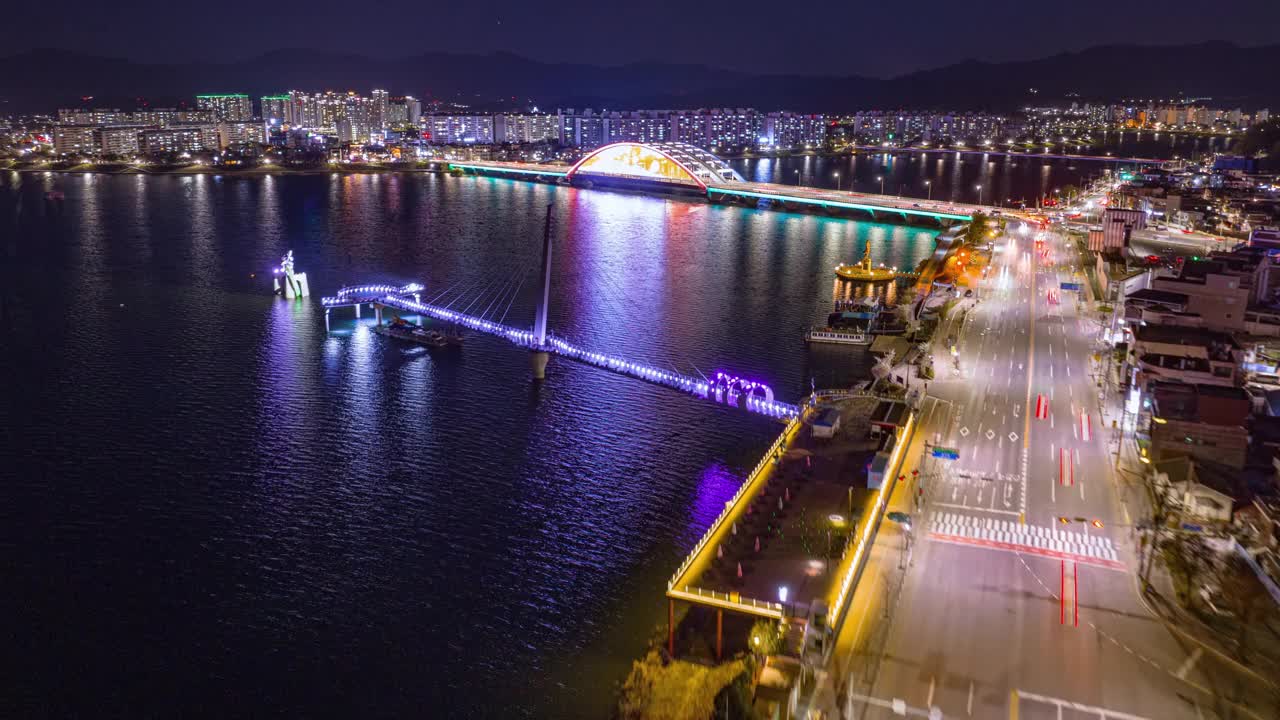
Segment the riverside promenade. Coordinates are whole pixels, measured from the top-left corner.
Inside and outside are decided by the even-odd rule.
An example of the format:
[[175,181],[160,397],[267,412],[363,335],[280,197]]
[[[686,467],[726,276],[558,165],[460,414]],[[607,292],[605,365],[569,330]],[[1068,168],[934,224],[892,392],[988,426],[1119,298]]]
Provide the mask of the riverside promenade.
[[[675,656],[686,650],[698,651],[695,638],[707,636],[710,653],[718,659],[746,648],[747,633],[723,630],[727,619],[740,622],[743,617],[779,620],[802,628],[811,620],[816,624],[802,648],[792,649],[812,662],[825,663],[845,617],[850,598],[880,524],[915,426],[915,414],[902,403],[869,395],[846,395],[811,406],[788,424],[668,582],[668,651]],[[676,621],[677,602],[714,611],[714,631],[687,631]],[[815,425],[829,409],[839,412],[844,421],[831,438],[815,436]]]

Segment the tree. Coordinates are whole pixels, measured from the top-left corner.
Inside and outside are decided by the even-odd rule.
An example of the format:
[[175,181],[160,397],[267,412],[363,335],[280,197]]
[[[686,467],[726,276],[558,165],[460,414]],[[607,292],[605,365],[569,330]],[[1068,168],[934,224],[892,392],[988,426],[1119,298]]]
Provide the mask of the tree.
[[1273,160],[1280,160],[1280,118],[1276,118],[1249,128],[1243,136],[1233,146],[1233,151],[1239,154],[1247,156],[1266,156]]
[[770,655],[776,653],[780,649],[783,637],[780,623],[776,621],[765,619],[755,621],[751,628],[749,638],[749,645],[753,653],[760,655]]
[[1212,552],[1201,535],[1178,532],[1166,543],[1165,555],[1170,571],[1182,581],[1183,603],[1189,606],[1194,603],[1200,578],[1208,567]]
[[967,241],[971,244],[980,244],[989,238],[990,233],[991,219],[985,214],[980,212],[976,212],[972,215],[966,235]]
[[1222,569],[1218,580],[1222,594],[1231,610],[1236,615],[1237,631],[1237,651],[1242,659],[1246,657],[1248,650],[1248,640],[1251,627],[1266,608],[1266,603],[1269,599],[1264,588],[1245,559],[1232,553]]
[[1151,508],[1151,533],[1149,537],[1144,537],[1142,542],[1145,553],[1145,564],[1142,575],[1143,587],[1150,588],[1150,576],[1155,560],[1155,552],[1161,545],[1162,536],[1172,515],[1173,503],[1167,487],[1159,485],[1155,481],[1154,475],[1149,475],[1147,486]]

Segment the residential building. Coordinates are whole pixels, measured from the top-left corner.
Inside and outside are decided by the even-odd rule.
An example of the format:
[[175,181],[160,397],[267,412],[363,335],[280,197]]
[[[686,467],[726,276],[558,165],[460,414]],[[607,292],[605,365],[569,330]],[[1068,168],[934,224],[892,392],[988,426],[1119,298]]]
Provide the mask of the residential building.
[[260,100],[262,120],[269,125],[292,124],[290,109],[290,95],[273,95],[271,96],[263,96]]
[[103,155],[132,155],[139,152],[138,135],[146,126],[122,125],[108,125],[94,128],[94,141],[98,152]]
[[1243,488],[1239,487],[1239,474],[1236,470],[1209,462],[1200,461],[1187,456],[1181,456],[1153,463],[1151,467],[1152,485],[1158,491],[1163,491],[1170,500],[1169,506],[1181,523],[1205,522],[1225,524],[1232,522],[1236,498],[1244,494]]
[[1151,289],[1187,296],[1186,301],[1180,303],[1184,312],[1202,316],[1205,326],[1235,331],[1244,330],[1246,321],[1245,314],[1251,299],[1252,281],[1249,276],[1242,276],[1228,270],[1224,265],[1206,262],[1189,261],[1184,263],[1182,274],[1176,277],[1157,276],[1152,280]]
[[148,155],[158,155],[171,153],[196,152],[217,149],[219,142],[217,126],[212,124],[199,124],[195,125],[176,125],[163,128],[142,130],[138,135],[139,152]]
[[431,143],[437,145],[466,144],[492,144],[494,140],[494,117],[489,115],[432,115],[427,118],[427,132]]
[[1147,388],[1151,382],[1179,382],[1195,385],[1216,385],[1229,387],[1239,385],[1241,380],[1241,365],[1246,351],[1228,334],[1194,327],[1140,324],[1133,328],[1132,363],[1138,387]]
[[95,136],[96,125],[72,124],[58,123],[54,128],[54,151],[59,155],[72,155],[79,154],[84,155],[97,154],[98,148]]
[[368,109],[368,122],[372,132],[379,135],[389,127],[388,119],[389,94],[386,90],[374,89],[371,93]]
[[1151,405],[1151,419],[1149,429],[1152,459],[1158,461],[1183,456],[1219,463],[1239,469],[1244,467],[1249,445],[1248,421],[1253,406],[1248,395],[1242,388],[1175,382],[1153,382],[1148,385]]
[[519,114],[507,113],[494,116],[494,142],[501,144],[506,143],[524,144],[544,142],[559,139],[559,116],[540,113]]
[[265,123],[256,121],[232,122],[228,121],[217,123],[218,147],[224,148],[247,145],[256,146],[267,142]]
[[254,114],[251,100],[247,94],[212,94],[210,95],[197,95],[197,108],[212,111],[215,122],[243,122],[252,120]]

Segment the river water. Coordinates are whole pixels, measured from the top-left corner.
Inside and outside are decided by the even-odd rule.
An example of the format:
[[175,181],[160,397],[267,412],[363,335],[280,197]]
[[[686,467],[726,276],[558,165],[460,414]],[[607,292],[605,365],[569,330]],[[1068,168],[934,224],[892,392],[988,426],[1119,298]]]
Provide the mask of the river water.
[[[1007,156],[998,154],[913,152],[896,154],[880,153],[834,156],[796,156],[731,160],[731,164],[746,180],[844,189],[950,201],[1010,204],[1023,201],[1034,207],[1037,197],[1046,198],[1068,185],[1082,186],[1109,169],[1130,168],[1134,165],[1075,159],[1049,159],[1026,155]],[[1181,134],[1127,131],[1099,134],[1097,145],[1054,147],[1053,153],[1157,159],[1196,158],[1227,150],[1231,140],[1224,136],[1202,136]]]
[[[0,174],[0,471],[3,475],[6,578],[1,607],[12,674],[0,706],[5,717],[259,715],[394,717],[604,717],[612,708],[615,687],[665,618],[664,582],[780,428],[770,421],[556,358],[543,386],[531,384],[526,354],[494,338],[472,336],[461,351],[432,352],[373,334],[345,309],[326,334],[318,296],[355,282],[425,282],[428,296],[446,289],[511,324],[531,324],[544,209],[553,204],[556,218],[552,329],[582,345],[691,371],[729,370],[771,383],[782,400],[865,377],[867,361],[857,349],[806,351],[800,334],[831,307],[834,264],[857,260],[869,241],[876,261],[911,266],[932,251],[934,231],[495,179],[418,174],[252,177]],[[292,303],[269,295],[265,273],[290,248],[317,297]],[[44,193],[56,185],[67,200],[49,205]]]

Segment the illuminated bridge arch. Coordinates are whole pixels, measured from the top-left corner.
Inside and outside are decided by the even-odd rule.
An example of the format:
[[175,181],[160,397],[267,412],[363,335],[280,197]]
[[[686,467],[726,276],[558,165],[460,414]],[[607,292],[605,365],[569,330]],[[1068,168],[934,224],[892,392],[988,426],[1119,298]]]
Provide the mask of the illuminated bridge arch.
[[602,147],[588,154],[569,170],[567,177],[571,180],[578,176],[610,178],[693,187],[705,191],[709,183],[722,184],[745,181],[727,163],[709,152],[685,143],[651,143],[619,142]]

